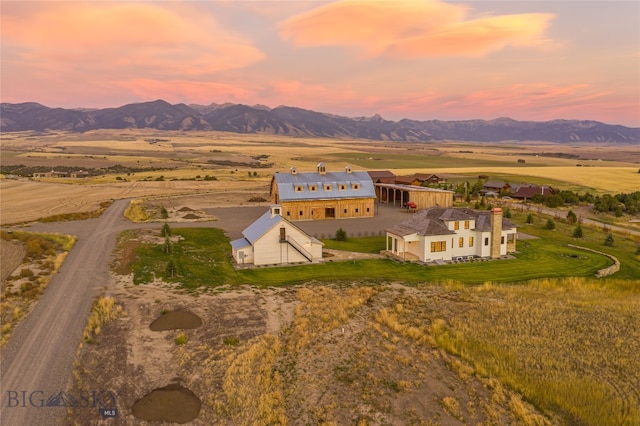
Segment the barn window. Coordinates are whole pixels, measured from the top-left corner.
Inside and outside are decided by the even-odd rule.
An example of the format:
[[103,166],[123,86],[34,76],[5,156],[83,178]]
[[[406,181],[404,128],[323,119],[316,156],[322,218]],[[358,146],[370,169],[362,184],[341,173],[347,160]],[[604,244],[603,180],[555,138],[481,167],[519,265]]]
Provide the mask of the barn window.
[[352,183],[352,188],[353,190],[357,190],[360,189],[360,184],[358,183]]
[[470,227],[470,221],[466,220],[464,223],[464,229],[469,229]]
[[332,191],[332,185],[328,184],[325,184],[324,186],[324,190],[327,191]]
[[464,247],[464,239],[465,238],[461,237],[459,239],[459,246],[460,248]]
[[340,184],[339,186],[339,190],[346,190],[346,185],[344,184]]
[[370,208],[367,207],[366,210],[366,212],[370,212]]
[[343,211],[344,215],[345,214],[347,213],[347,209],[345,208]]
[[289,216],[290,216],[290,213],[292,212],[288,211],[287,211],[286,215]]
[[303,211],[299,211],[299,216],[303,216]]
[[296,185],[295,187],[295,191],[298,192],[302,192],[303,190],[303,186],[301,185]]
[[446,241],[433,241],[435,242],[431,242],[431,252],[439,252],[446,251]]
[[359,213],[359,209],[357,208],[355,208],[355,213]]
[[471,236],[469,238],[469,247],[473,247],[474,243],[474,238],[475,237]]
[[309,188],[311,192],[313,192],[317,191],[317,185],[310,185]]

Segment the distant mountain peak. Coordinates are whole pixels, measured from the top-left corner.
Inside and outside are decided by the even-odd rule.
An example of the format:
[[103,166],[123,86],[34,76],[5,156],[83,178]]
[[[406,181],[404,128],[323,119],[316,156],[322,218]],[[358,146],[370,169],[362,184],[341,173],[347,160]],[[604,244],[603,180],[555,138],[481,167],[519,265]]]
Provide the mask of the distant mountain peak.
[[545,122],[517,121],[505,116],[491,120],[463,120],[453,121],[431,120],[422,121],[405,119],[398,121],[385,120],[379,113],[369,117],[352,118],[283,105],[273,108],[262,105],[251,106],[231,103],[202,105],[171,104],[161,99],[152,101],[130,104],[115,108],[95,109],[76,108],[72,109],[52,108],[33,102],[13,104],[4,102],[0,106],[0,132],[23,131],[68,131],[81,132],[98,129],[125,129],[146,128],[187,131],[213,130],[243,133],[263,133],[298,136],[396,141],[423,142],[437,140],[448,140],[486,142],[499,141],[546,141],[562,143],[576,142],[623,143],[640,143],[640,129],[585,120],[553,120]]

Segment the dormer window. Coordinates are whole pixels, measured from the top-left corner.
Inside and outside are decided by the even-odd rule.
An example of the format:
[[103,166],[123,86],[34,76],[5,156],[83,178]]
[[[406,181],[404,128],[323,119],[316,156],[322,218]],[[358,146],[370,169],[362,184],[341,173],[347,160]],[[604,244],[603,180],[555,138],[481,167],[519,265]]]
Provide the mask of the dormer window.
[[317,185],[309,185],[309,189],[312,193],[313,192],[317,191]]
[[295,192],[303,192],[304,188],[302,185],[295,185]]
[[352,187],[353,190],[359,190],[360,188],[360,184],[358,183],[352,183],[351,187]]
[[332,191],[332,185],[328,184],[325,184],[324,187],[324,191]]
[[339,190],[341,191],[346,190],[346,184],[339,184]]

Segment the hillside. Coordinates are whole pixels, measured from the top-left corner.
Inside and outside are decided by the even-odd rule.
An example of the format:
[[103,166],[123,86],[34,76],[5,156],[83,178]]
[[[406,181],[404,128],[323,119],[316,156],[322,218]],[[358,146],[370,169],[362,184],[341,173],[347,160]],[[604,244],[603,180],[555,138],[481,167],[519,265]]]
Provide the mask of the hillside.
[[436,120],[421,121],[404,119],[399,121],[386,120],[379,116],[352,118],[317,112],[293,107],[281,106],[272,109],[261,105],[222,104],[200,105],[171,104],[163,100],[125,105],[117,108],[95,109],[96,110],[51,108],[33,102],[16,104],[0,103],[0,132],[29,131],[63,131],[82,132],[99,129],[131,129],[148,128],[162,130],[179,130],[184,131],[211,130],[241,133],[261,133],[297,136],[418,142],[448,140],[490,142],[503,141],[545,141],[561,143],[588,142],[631,144],[640,142],[640,128],[632,128],[593,121],[567,120],[555,120],[544,122],[518,121],[506,118],[491,120],[442,121]]

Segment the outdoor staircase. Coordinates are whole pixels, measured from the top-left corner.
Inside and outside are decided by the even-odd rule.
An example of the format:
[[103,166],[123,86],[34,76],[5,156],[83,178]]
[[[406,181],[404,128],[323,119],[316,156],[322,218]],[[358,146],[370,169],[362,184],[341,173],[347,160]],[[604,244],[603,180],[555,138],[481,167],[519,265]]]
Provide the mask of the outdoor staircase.
[[286,242],[303,256],[308,260],[313,263],[313,257],[311,253],[310,253],[305,249],[298,243],[293,239],[291,237],[287,236],[286,238]]

